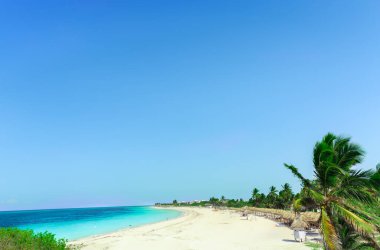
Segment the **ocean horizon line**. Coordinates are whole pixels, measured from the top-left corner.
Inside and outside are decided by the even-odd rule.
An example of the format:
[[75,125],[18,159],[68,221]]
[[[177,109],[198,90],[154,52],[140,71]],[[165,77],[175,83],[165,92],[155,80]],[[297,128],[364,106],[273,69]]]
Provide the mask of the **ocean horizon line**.
[[52,208],[39,208],[27,209],[9,210],[1,210],[0,208],[0,213],[7,212],[23,212],[32,211],[51,210],[59,210],[63,209],[67,210],[74,209],[82,209],[101,208],[107,208],[126,207],[146,207],[155,206],[155,204],[146,204],[144,205],[112,205],[102,206],[104,205],[98,206],[80,207],[70,207]]

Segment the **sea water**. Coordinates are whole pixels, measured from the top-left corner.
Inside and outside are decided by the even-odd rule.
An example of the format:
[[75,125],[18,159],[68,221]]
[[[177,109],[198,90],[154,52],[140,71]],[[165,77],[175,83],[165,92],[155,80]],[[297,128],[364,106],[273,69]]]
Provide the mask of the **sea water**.
[[126,228],[134,227],[142,225],[171,219],[180,216],[181,212],[175,210],[163,209],[158,209],[148,206],[125,206],[121,207],[107,207],[85,208],[57,209],[36,210],[14,211],[10,211],[0,212],[0,227],[16,227],[22,229],[31,229],[37,232],[43,232],[47,231],[55,234],[57,238],[64,238],[69,240],[73,240],[89,236],[107,233]]

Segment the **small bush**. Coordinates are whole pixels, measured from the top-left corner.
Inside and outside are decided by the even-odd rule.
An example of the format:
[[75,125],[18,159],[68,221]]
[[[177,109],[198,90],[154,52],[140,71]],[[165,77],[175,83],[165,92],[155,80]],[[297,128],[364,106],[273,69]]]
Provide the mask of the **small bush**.
[[15,228],[0,228],[0,250],[20,250],[18,249],[26,250],[66,250],[70,248],[67,245],[67,240],[63,239],[56,239],[54,234],[48,232],[40,233],[35,233],[31,230],[23,230]]

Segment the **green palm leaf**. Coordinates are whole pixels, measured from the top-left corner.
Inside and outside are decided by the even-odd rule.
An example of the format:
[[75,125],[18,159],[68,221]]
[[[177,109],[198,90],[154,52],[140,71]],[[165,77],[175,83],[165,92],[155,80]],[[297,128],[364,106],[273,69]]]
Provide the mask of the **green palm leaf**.
[[370,178],[371,176],[371,171],[353,170],[347,172],[345,170],[340,179],[341,182],[339,186],[334,189],[330,194],[348,199],[354,199],[368,204],[376,201],[372,191],[369,187],[371,186]]
[[334,202],[332,204],[334,211],[338,213],[342,218],[344,220],[359,232],[359,233],[369,235],[373,235],[375,231],[376,230],[374,226],[353,212]]
[[298,170],[295,166],[284,163],[284,166],[290,170],[296,177],[300,179],[304,186],[309,187],[311,186],[310,180],[307,179],[302,176],[302,174],[300,174]]
[[[351,241],[358,243],[350,246],[364,246],[368,244],[377,249],[380,249],[379,244],[375,239],[379,235],[378,230],[380,230],[380,211],[379,207],[380,195],[380,167],[375,171],[354,170],[353,167],[363,161],[364,151],[359,145],[352,143],[350,138],[337,136],[329,132],[323,139],[315,144],[313,154],[314,172],[315,180],[311,181],[303,176],[294,165],[283,164],[301,181],[303,186],[300,196],[303,205],[307,207],[313,207],[318,206],[321,210],[321,232],[323,236],[325,247],[329,250],[333,250],[342,248],[342,240],[346,246]],[[348,228],[347,233],[338,235],[336,231],[343,228]]]
[[326,248],[329,250],[339,250],[341,249],[339,239],[336,231],[327,213],[325,208],[322,208],[321,213],[321,229]]

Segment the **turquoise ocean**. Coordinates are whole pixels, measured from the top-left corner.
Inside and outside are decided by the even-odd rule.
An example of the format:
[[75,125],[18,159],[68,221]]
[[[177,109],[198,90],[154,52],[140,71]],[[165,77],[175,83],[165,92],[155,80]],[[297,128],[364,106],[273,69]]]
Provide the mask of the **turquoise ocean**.
[[0,227],[15,227],[23,229],[31,229],[37,232],[41,232],[48,231],[54,233],[59,238],[64,238],[69,240],[73,240],[89,236],[107,233],[130,227],[134,227],[146,224],[158,222],[175,218],[180,216],[181,212],[175,210],[159,209],[149,206],[124,206],[120,207],[106,207],[84,208],[58,209],[35,210],[13,211],[8,211],[0,212]]

